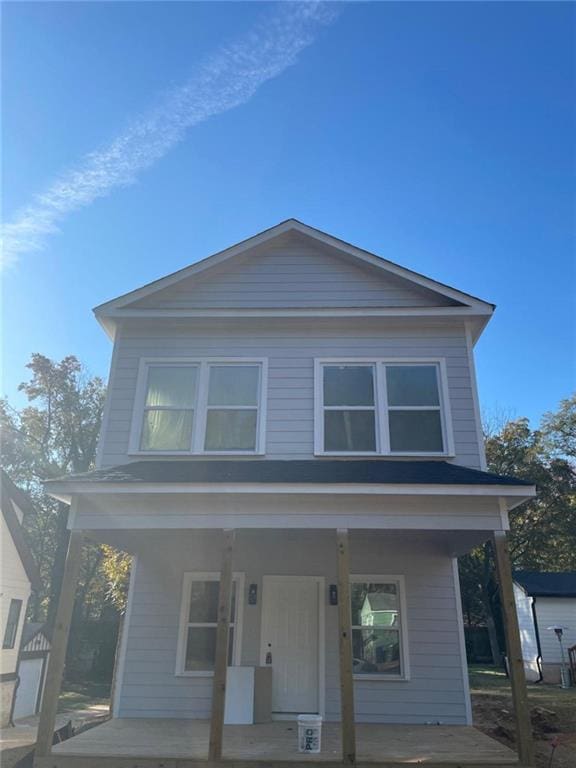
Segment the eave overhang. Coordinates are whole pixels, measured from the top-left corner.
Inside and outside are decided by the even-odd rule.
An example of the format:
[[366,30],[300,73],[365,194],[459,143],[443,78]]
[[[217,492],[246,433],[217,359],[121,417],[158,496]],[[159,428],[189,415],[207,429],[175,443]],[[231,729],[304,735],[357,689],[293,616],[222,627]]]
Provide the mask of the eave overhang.
[[[110,337],[114,338],[118,323],[127,318],[193,317],[315,317],[319,316],[334,317],[364,316],[369,317],[417,316],[422,317],[445,314],[450,317],[463,315],[472,320],[473,341],[477,339],[495,309],[495,305],[399,265],[294,219],[290,219],[258,234],[182,269],[96,307],[93,312]],[[365,264],[414,283],[462,305],[460,306],[425,308],[406,308],[392,307],[331,309],[322,307],[302,310],[298,308],[278,309],[273,307],[253,310],[230,309],[225,307],[208,310],[148,310],[129,308],[136,302],[183,280],[202,273],[292,231],[324,245]]]

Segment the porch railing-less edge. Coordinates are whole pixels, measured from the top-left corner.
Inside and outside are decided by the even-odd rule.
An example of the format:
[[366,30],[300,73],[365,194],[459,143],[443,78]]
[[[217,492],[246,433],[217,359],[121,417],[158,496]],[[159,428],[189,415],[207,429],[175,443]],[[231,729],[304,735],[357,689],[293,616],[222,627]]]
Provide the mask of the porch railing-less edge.
[[[357,760],[356,753],[353,690],[351,628],[349,589],[349,543],[347,529],[339,529],[336,534],[339,596],[339,661],[340,671],[342,758],[338,761],[309,758],[305,760],[241,760],[222,758],[222,750],[232,579],[232,567],[235,535],[233,530],[225,530],[219,594],[216,652],[208,759],[101,757],[52,754],[52,743],[78,575],[84,538],[83,531],[72,531],[70,538],[55,623],[37,739],[35,757],[35,768],[255,768],[300,768],[314,762],[328,768],[354,765],[358,768],[406,768],[406,763],[401,761],[366,762]],[[520,765],[524,768],[532,768],[535,759],[517,615],[515,608],[509,550],[505,531],[499,531],[492,534],[498,577],[500,586],[516,724],[516,739]],[[487,762],[447,761],[426,763],[426,768],[486,768]],[[490,768],[497,768],[499,763],[490,761]],[[502,764],[502,768],[509,768],[510,762]]]

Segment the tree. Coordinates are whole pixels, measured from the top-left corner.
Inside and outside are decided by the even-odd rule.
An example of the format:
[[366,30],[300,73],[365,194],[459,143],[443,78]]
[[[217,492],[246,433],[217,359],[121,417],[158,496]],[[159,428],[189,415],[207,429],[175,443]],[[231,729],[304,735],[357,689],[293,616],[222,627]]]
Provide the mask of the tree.
[[[42,481],[67,474],[88,471],[94,466],[105,398],[105,385],[99,377],[90,377],[75,356],[67,356],[58,363],[40,354],[33,354],[27,367],[31,372],[31,379],[18,387],[26,394],[29,405],[16,412],[6,401],[0,402],[0,424],[3,434],[1,449],[2,465],[18,484],[30,493],[38,513],[33,520],[25,519],[24,524],[41,572],[43,589],[32,602],[31,617],[36,620],[46,617],[49,622],[54,618],[69,537],[67,528],[68,506],[52,499],[43,492]],[[85,547],[78,597],[82,615],[96,615],[110,592],[103,563],[113,550],[92,545]]]
[[[510,550],[514,568],[552,571],[576,569],[576,477],[572,454],[576,407],[576,397],[562,402],[557,413],[544,415],[541,429],[532,430],[527,419],[510,421],[485,439],[488,467],[490,471],[529,480],[537,486],[537,495],[510,512]],[[491,542],[487,542],[461,559],[460,568],[464,613],[470,623],[487,625],[493,658],[497,662],[500,656],[497,627],[501,624]]]
[[552,453],[561,457],[566,457],[573,460],[576,460],[576,393],[569,398],[561,401],[558,411],[545,414],[542,421],[542,431],[545,439]]

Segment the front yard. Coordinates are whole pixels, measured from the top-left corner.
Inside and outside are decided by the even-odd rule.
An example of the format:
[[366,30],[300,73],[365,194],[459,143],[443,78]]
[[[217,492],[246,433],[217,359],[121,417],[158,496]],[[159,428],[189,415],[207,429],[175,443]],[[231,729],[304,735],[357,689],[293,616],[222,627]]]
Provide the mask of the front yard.
[[[538,768],[574,768],[576,764],[576,687],[564,690],[558,686],[546,685],[540,683],[529,685],[528,690],[536,748]],[[514,725],[512,701],[509,681],[503,671],[492,667],[470,666],[470,677],[474,722],[479,729],[508,746],[514,747]]]

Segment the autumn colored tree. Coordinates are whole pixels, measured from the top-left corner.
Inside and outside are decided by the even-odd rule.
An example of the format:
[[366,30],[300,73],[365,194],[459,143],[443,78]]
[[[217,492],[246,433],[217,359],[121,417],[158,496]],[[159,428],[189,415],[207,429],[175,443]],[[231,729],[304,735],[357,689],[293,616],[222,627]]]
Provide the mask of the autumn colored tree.
[[[576,467],[574,461],[576,426],[576,396],[562,402],[557,412],[544,415],[540,429],[532,430],[527,419],[520,419],[506,423],[500,430],[485,438],[488,469],[499,474],[510,475],[533,482],[537,487],[537,496],[518,506],[510,514],[510,549],[514,569],[557,571],[576,569]],[[489,541],[459,560],[464,614],[470,624],[487,625],[494,662],[498,661],[501,655],[496,628],[500,621],[497,584],[495,580],[492,547]]]

